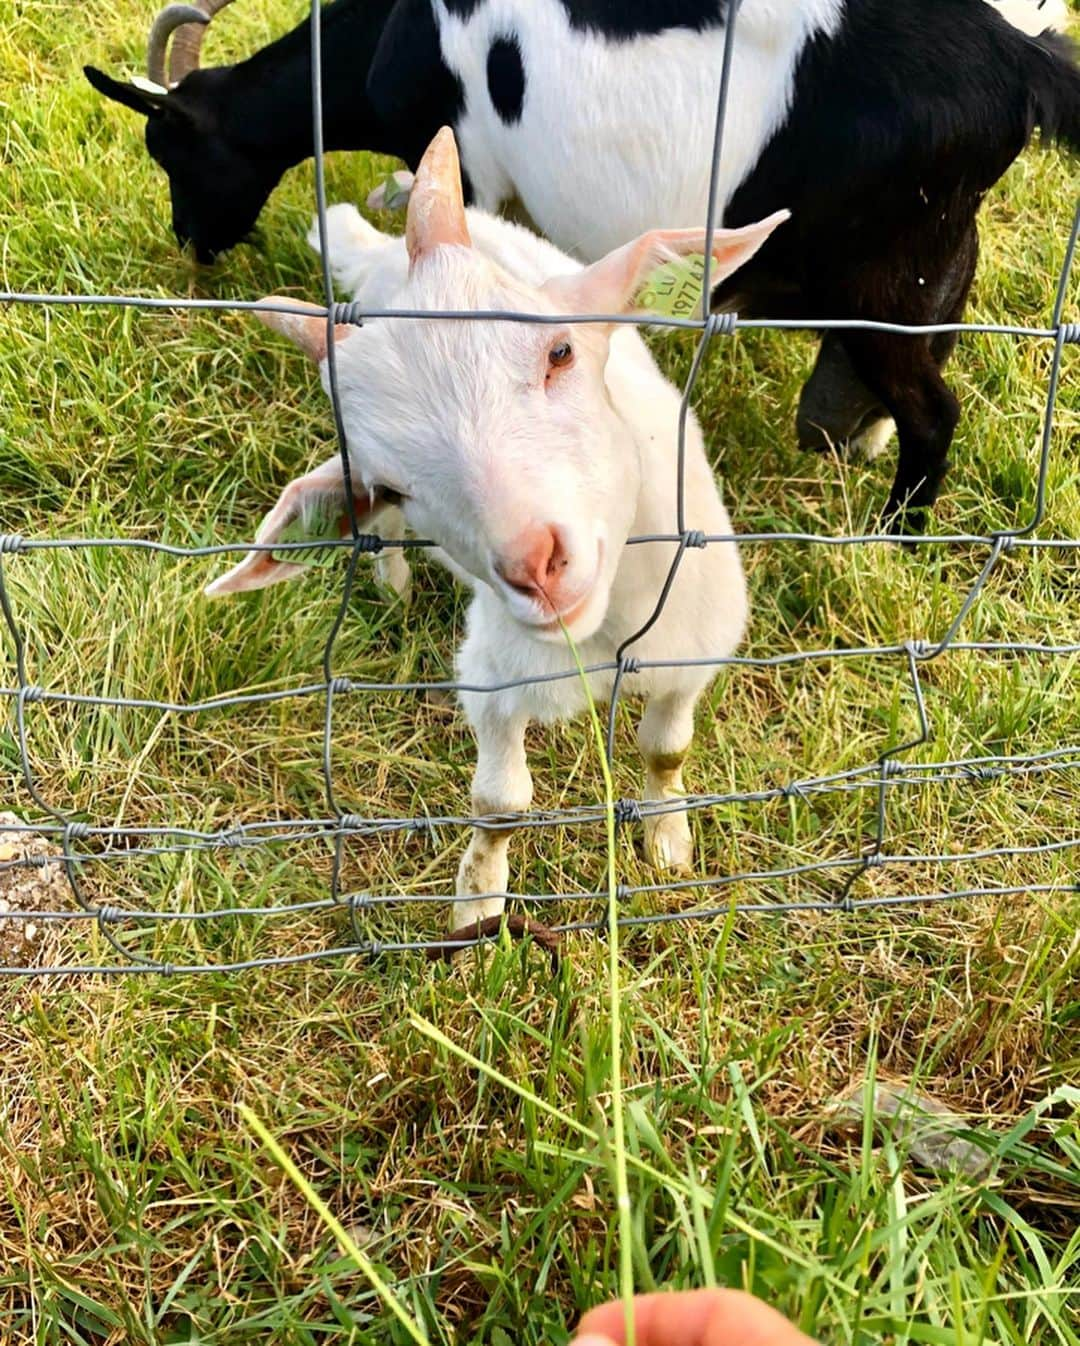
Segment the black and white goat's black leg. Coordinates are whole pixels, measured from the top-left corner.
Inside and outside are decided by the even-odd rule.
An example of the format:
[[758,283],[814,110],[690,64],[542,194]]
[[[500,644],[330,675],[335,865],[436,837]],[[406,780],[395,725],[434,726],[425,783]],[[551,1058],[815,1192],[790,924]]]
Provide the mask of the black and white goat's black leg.
[[960,416],[959,402],[944,381],[928,338],[867,331],[844,332],[844,340],[854,368],[880,400],[896,424],[900,443],[895,480],[882,515],[882,525],[889,533],[915,535],[925,531],[926,514],[935,501],[948,467],[948,453]]
[[[958,333],[944,332],[925,337],[856,329],[827,333],[815,371],[804,392],[804,400],[832,421],[833,430],[848,428],[847,438],[860,438],[868,451],[885,446],[894,421],[899,438],[898,464],[893,487],[882,517],[883,525],[894,534],[916,534],[924,531],[926,513],[935,501],[948,466],[947,457],[959,419],[959,404],[940,373],[957,343]],[[974,214],[959,225],[954,241],[935,256],[936,247],[916,265],[916,280],[901,294],[888,267],[863,273],[864,294],[854,296],[850,311],[870,317],[888,312],[896,321],[914,325],[956,324],[962,319],[977,263],[978,239]]]
[[885,408],[856,373],[839,333],[830,330],[823,337],[815,366],[802,391],[796,417],[796,428],[799,448],[816,452],[844,452],[850,448],[862,448],[868,460],[872,460],[884,449],[895,428]]
[[[883,452],[896,428],[886,408],[857,374],[839,331],[828,331],[823,337],[815,365],[801,392],[796,418],[798,444],[801,449],[816,452],[861,450],[867,461],[872,461]],[[953,332],[937,334],[931,338],[931,352],[938,367],[942,368],[955,348],[959,335]],[[963,302],[958,313],[952,307],[937,320],[944,322],[957,321],[962,314]]]

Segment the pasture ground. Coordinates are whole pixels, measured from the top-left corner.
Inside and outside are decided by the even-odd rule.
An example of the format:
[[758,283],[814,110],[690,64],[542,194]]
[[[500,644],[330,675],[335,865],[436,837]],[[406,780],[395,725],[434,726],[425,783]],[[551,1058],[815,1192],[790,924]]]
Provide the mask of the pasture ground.
[[[555,980],[535,951],[506,946],[435,969],[416,955],[195,978],[72,978],[0,984],[0,1335],[5,1343],[371,1344],[407,1337],[245,1119],[244,1106],[262,1120],[434,1342],[562,1344],[581,1310],[617,1290],[607,945],[575,936]],[[851,914],[717,919],[624,933],[618,968],[634,1272],[639,1285],[741,1284],[773,1300],[826,1342],[1076,1343],[1080,1250],[1080,943],[1075,851],[982,861],[886,866],[859,879],[857,897],[1045,885],[1044,892]],[[40,536],[126,536],[197,545],[246,539],[287,478],[329,453],[332,425],[314,373],[289,346],[243,315],[6,308],[0,317],[0,530]],[[303,242],[313,202],[310,166],[290,174],[263,215],[258,242],[201,271],[176,252],[163,177],[143,153],[138,119],[94,94],[78,67],[138,70],[151,8],[131,0],[91,8],[58,0],[0,0],[0,287],[250,298],[273,291],[318,298],[317,264]],[[33,683],[78,692],[185,701],[315,682],[345,563],[247,600],[212,604],[200,595],[215,563],[92,549],[4,559]],[[44,797],[83,821],[210,828],[257,818],[324,816],[319,697],[182,717],[96,707],[30,706],[31,760]],[[749,791],[863,764],[913,733],[916,713],[903,660],[871,658],[730,671],[703,707],[687,780],[695,792]],[[806,336],[755,334],[715,343],[697,403],[738,529],[862,532],[887,493],[893,455],[871,465],[800,456],[790,427],[813,344]],[[985,546],[747,546],[754,603],[751,654],[890,643],[943,633],[986,558]],[[935,530],[983,535],[1029,516],[1050,353],[1046,342],[965,336],[951,373],[965,410]],[[1035,753],[1080,743],[1077,658],[952,652],[923,670],[932,734],[920,761]],[[333,759],[338,797],[358,813],[396,817],[467,812],[471,743],[457,715],[416,695],[349,698],[336,714]],[[1078,837],[1076,769],[899,789],[889,796],[889,851],[946,856]],[[1077,165],[1058,153],[1027,153],[988,200],[972,318],[1045,322],[1076,197]],[[324,897],[330,865],[325,846],[310,844],[126,860],[86,871],[91,898],[114,905],[194,910]],[[702,874],[764,870],[849,854],[873,834],[874,795],[855,791],[713,809],[694,819]],[[421,560],[408,613],[361,577],[335,652],[335,671],[388,682],[448,676],[465,605],[444,574]],[[991,1175],[983,1182],[920,1170],[901,1141],[835,1131],[829,1101],[875,1074],[923,1089],[992,1141]],[[1080,552],[1018,552],[1001,562],[963,631],[970,640],[1080,642]],[[175,962],[306,952],[348,938],[343,921],[321,917],[285,923],[235,918],[126,938]],[[425,837],[390,834],[349,850],[346,883],[398,895],[448,890],[463,837],[448,827]],[[530,833],[514,845],[514,885],[522,892],[577,892],[604,886],[602,827]],[[532,737],[537,807],[596,803],[603,787],[592,735],[580,724]],[[1080,361],[1067,350],[1043,536],[1080,537]],[[209,63],[250,51],[304,13],[301,0],[244,0],[220,17],[205,46]],[[838,881],[816,875],[724,891],[719,901],[829,900]],[[0,712],[1,807],[37,817],[21,782],[10,699]],[[363,156],[336,156],[329,163],[330,200],[363,200],[381,166]],[[370,917],[377,936],[435,934],[441,910],[400,908]],[[65,960],[111,958],[95,927],[64,926],[54,938]],[[638,790],[631,713],[620,711],[616,793]],[[686,377],[692,342],[675,336],[656,343],[673,377]],[[629,834],[616,856],[622,882],[651,880]],[[16,678],[7,632],[0,636],[0,686]]]

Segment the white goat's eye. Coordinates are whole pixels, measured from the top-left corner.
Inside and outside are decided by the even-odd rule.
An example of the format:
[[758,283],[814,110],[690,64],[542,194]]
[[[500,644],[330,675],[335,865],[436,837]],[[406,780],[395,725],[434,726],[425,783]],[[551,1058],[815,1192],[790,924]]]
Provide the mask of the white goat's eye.
[[549,350],[548,361],[550,368],[555,369],[568,367],[573,361],[574,355],[573,347],[569,342],[564,340],[557,343]]
[[378,489],[378,493],[381,499],[387,504],[395,506],[401,505],[405,497],[401,492],[389,486],[381,485]]

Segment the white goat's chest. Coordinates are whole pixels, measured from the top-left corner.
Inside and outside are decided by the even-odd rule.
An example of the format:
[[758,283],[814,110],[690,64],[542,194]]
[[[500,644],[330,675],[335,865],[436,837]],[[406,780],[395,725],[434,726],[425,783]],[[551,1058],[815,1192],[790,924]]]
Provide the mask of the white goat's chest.
[[[572,28],[562,0],[485,0],[464,19],[449,13],[443,0],[433,0],[445,62],[463,83],[466,105],[456,127],[464,163],[480,205],[492,211],[516,193],[539,228],[561,247],[588,260],[601,255],[648,228],[700,225],[705,217],[725,31],[721,26],[700,32],[680,27],[620,40]],[[721,210],[751,169],[791,106],[797,60],[811,35],[834,32],[842,16],[843,0],[742,0],[721,166],[719,198]],[[517,118],[497,110],[489,84],[489,54],[499,40],[516,42],[522,59],[523,89]]]

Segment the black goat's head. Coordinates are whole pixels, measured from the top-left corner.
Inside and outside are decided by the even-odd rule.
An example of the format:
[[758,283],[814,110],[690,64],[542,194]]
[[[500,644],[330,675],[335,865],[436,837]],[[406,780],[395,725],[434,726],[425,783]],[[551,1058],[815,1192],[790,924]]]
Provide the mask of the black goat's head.
[[[200,0],[198,5],[170,4],[156,18],[148,40],[148,81],[119,82],[92,66],[83,67],[88,80],[100,93],[146,117],[146,149],[169,177],[174,231],[181,245],[191,243],[199,260],[207,263],[248,235],[283,169],[231,142],[226,116],[231,67],[199,70],[199,53],[206,24],[229,0]],[[166,88],[166,55],[169,83]]]
[[90,83],[104,95],[146,116],[146,149],[169,177],[173,228],[180,245],[192,244],[199,262],[208,262],[243,239],[251,230],[284,168],[252,156],[249,150],[233,145],[218,113],[217,76],[225,75],[228,68],[191,72],[176,89],[161,93],[115,80],[93,67],[83,68]]

